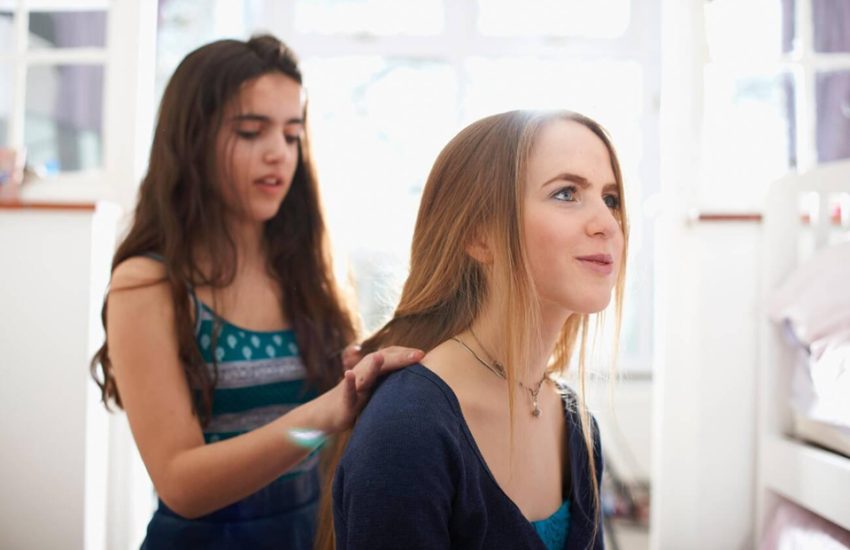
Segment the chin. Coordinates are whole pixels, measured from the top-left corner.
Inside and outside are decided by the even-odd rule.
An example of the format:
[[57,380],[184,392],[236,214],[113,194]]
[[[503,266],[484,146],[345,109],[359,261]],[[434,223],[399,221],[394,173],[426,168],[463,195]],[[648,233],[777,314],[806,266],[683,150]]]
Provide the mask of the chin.
[[254,221],[261,223],[265,223],[269,221],[276,216],[280,209],[273,210],[270,208],[266,208],[262,209],[258,209],[253,212],[251,216]]
[[584,314],[595,314],[603,311],[611,304],[611,296],[609,292],[609,295],[597,297],[590,297],[586,296],[581,300],[576,301],[570,309],[575,313]]

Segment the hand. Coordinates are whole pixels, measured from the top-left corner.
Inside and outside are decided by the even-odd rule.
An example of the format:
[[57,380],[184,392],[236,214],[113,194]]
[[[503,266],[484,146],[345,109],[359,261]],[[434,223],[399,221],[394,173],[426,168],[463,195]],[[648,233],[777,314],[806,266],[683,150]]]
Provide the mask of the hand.
[[351,344],[344,349],[341,357],[344,371],[351,370],[359,362],[363,359],[363,356],[360,345],[356,344]]
[[343,352],[344,378],[337,385],[315,401],[321,401],[327,413],[324,431],[329,434],[338,432],[350,428],[357,415],[367,402],[376,381],[381,375],[410,365],[419,361],[425,354],[420,350],[397,346],[387,347],[365,356],[349,368],[348,365],[354,357],[359,357],[359,347],[350,346]]

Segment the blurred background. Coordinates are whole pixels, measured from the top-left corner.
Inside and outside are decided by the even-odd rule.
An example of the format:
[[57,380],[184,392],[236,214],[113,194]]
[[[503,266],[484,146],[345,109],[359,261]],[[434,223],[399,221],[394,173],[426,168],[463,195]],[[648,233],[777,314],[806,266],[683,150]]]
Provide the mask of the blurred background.
[[604,498],[610,547],[628,549],[752,548],[757,545],[755,431],[760,215],[770,183],[785,174],[850,157],[850,3],[838,0],[315,0],[0,0],[0,149],[27,155],[23,184],[0,180],[0,371],[6,383],[0,386],[0,484],[0,546],[7,548],[138,548],[155,499],[121,414],[106,415],[87,373],[87,363],[102,339],[99,316],[114,245],[126,225],[145,166],[158,100],[169,77],[185,54],[211,40],[271,31],[291,46],[302,61],[323,196],[340,272],[352,276],[366,330],[375,329],[391,313],[406,275],[408,250],[422,186],[437,152],[461,127],[485,115],[517,108],[566,108],[592,116],[609,130],[623,165],[632,227],[626,303],[617,379],[605,377],[613,358],[595,354],[592,402],[603,429],[607,473]]

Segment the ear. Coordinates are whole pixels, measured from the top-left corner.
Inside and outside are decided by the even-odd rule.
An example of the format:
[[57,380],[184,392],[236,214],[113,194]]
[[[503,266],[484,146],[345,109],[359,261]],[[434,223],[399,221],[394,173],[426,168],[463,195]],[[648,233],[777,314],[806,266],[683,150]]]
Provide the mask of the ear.
[[489,265],[493,263],[493,251],[486,238],[479,236],[477,236],[468,242],[465,248],[467,254],[478,262],[484,265]]

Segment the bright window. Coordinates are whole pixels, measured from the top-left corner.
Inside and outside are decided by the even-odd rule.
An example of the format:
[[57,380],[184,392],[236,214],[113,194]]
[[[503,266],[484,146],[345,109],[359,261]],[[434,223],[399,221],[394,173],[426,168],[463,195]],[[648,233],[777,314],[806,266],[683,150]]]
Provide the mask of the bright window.
[[192,49],[213,39],[269,31],[282,38],[300,57],[308,93],[315,150],[331,232],[340,258],[347,258],[357,286],[358,298],[367,331],[378,327],[392,312],[407,271],[410,242],[422,187],[438,151],[461,127],[485,115],[517,108],[566,108],[594,116],[610,131],[624,167],[632,225],[629,293],[625,310],[621,369],[651,369],[652,312],[652,235],[643,204],[658,188],[657,127],[660,3],[611,0],[592,2],[538,0],[521,3],[492,0],[414,0],[406,3],[386,0],[217,0],[201,11],[193,1],[161,0],[158,39],[158,85],[159,91],[181,58]]
[[478,28],[483,35],[496,36],[537,36],[615,38],[623,34],[629,26],[630,18],[630,0],[526,0],[520,5],[514,0],[478,0],[479,11]]
[[65,9],[70,3],[20,2],[13,7],[0,7],[0,43],[6,62],[0,57],[0,71],[5,72],[3,100],[0,104],[0,128],[3,144],[26,148],[27,163],[34,172],[47,176],[60,173],[102,169],[102,122],[106,25],[105,6],[90,5],[81,10]]

